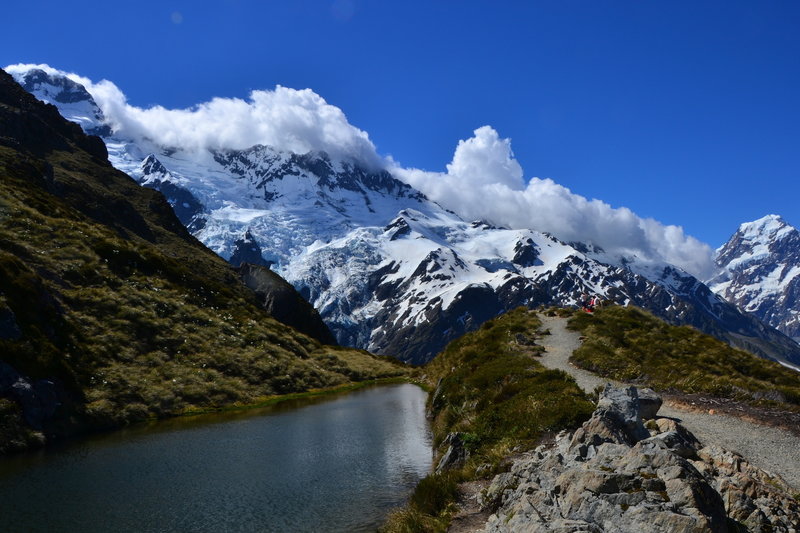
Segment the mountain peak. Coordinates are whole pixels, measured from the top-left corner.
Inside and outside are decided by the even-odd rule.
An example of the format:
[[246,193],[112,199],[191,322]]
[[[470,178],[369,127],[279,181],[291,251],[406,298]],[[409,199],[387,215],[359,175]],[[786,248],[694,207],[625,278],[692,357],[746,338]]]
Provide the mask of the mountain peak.
[[91,96],[84,86],[76,82],[65,76],[51,74],[40,68],[32,68],[26,72],[14,73],[15,78],[23,88],[43,99],[40,95],[46,95],[59,103],[66,104],[92,100]]
[[756,241],[775,240],[782,237],[794,229],[781,216],[774,214],[770,214],[754,221],[741,224],[737,232],[745,239],[751,241]]
[[155,174],[164,175],[168,174],[168,170],[164,166],[158,159],[154,154],[150,154],[143,160],[140,166],[141,171],[143,175],[150,175]]
[[796,340],[800,340],[800,313],[797,309],[797,296],[800,292],[800,233],[779,216],[771,214],[754,221],[742,224],[730,240],[716,251],[716,261],[721,270],[709,283],[712,290],[746,311],[754,314],[768,324]]
[[57,71],[45,65],[13,65],[6,68],[7,72],[27,91],[42,101],[57,106],[61,115],[73,122],[78,123],[88,135],[109,136],[112,132],[102,111],[86,87],[65,73]]

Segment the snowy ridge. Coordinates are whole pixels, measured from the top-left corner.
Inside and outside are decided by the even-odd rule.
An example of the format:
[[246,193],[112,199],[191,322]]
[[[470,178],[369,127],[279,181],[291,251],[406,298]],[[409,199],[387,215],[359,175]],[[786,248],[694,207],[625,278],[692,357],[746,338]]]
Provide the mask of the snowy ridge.
[[105,124],[105,117],[102,111],[83,86],[65,77],[49,74],[43,70],[33,70],[23,75],[12,71],[12,74],[17,82],[41,101],[57,106],[61,114],[69,120],[78,123],[86,133],[97,135],[107,135],[111,133],[110,127]]
[[613,255],[590,245],[563,242],[533,229],[500,229],[483,222],[466,222],[386,171],[351,159],[334,158],[321,151],[298,154],[259,144],[242,150],[210,150],[179,146],[159,146],[145,138],[123,138],[111,130],[93,100],[80,85],[33,69],[14,76],[41,98],[49,98],[68,117],[104,137],[112,164],[146,186],[162,191],[191,233],[222,257],[236,264],[242,261],[265,263],[289,281],[317,308],[339,342],[419,363],[429,360],[450,341],[504,311],[520,305],[578,305],[584,293],[621,304],[641,306],[674,323],[691,324],[714,335],[744,345],[767,356],[800,364],[800,350],[792,351],[795,344],[738,311],[689,274],[669,264]]
[[709,282],[709,286],[717,293],[747,312],[754,314],[769,324],[796,340],[800,340],[800,273],[800,233],[777,215],[768,215],[758,220],[743,224],[727,243],[716,251],[716,259],[721,271]]

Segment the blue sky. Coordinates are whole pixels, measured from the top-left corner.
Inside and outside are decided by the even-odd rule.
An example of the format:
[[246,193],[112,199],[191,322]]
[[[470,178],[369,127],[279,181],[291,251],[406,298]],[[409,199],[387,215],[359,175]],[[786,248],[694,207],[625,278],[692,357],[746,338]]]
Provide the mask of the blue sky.
[[135,106],[189,107],[217,96],[245,98],[251,89],[310,88],[343,111],[350,123],[367,132],[381,155],[391,155],[404,166],[443,172],[459,140],[471,137],[475,129],[488,124],[509,139],[526,178],[550,178],[580,195],[631,209],[641,216],[684,227],[685,231],[716,248],[742,223],[773,212],[800,226],[800,210],[796,205],[800,164],[800,3],[791,1],[560,1],[542,2],[329,0],[176,2],[161,0],[123,4],[116,2],[14,2],[4,7],[5,24],[0,39],[0,64],[43,63],[96,80],[111,79]]

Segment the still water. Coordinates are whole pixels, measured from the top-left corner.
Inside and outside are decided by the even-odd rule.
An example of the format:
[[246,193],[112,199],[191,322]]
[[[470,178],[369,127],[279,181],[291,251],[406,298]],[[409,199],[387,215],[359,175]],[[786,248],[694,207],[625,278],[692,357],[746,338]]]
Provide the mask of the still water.
[[0,460],[0,532],[341,532],[374,531],[391,509],[403,503],[418,480],[427,474],[432,462],[431,438],[424,413],[425,393],[411,384],[371,388],[301,406],[284,406],[257,413],[216,415],[164,422],[75,443],[62,449]]

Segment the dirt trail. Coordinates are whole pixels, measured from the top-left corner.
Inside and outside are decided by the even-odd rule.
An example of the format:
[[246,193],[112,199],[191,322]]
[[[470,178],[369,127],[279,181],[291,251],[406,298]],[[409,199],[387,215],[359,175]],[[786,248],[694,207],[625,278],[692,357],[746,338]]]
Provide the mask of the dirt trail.
[[[659,410],[659,415],[677,419],[703,443],[714,443],[741,454],[752,464],[773,474],[777,474],[796,489],[800,490],[800,440],[789,431],[761,425],[725,415],[691,411],[668,402]],[[549,330],[550,334],[542,337],[539,342],[547,349],[539,361],[546,367],[564,370],[575,378],[578,385],[588,392],[608,382],[618,385],[622,384],[574,367],[568,360],[573,351],[580,346],[579,333],[566,329],[567,318],[538,315],[542,321],[542,330]]]

